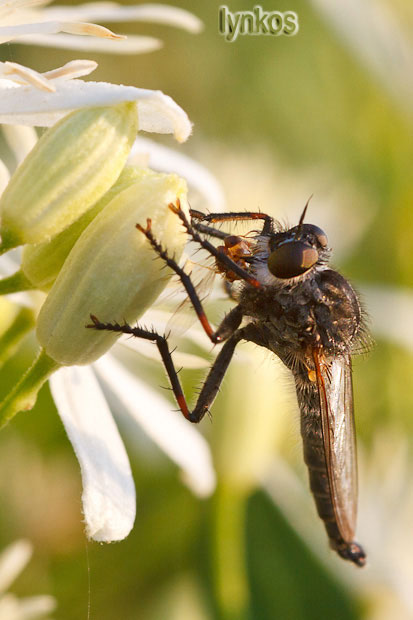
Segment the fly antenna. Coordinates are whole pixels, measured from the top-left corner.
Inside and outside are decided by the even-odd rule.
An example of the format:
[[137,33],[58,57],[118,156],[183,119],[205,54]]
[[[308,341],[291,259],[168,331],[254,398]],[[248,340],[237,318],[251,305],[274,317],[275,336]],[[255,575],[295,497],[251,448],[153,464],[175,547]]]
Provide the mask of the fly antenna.
[[307,201],[307,202],[301,215],[300,218],[295,235],[295,238],[298,239],[301,234],[302,230],[302,227],[307,210],[309,203],[313,196],[313,194],[312,194]]

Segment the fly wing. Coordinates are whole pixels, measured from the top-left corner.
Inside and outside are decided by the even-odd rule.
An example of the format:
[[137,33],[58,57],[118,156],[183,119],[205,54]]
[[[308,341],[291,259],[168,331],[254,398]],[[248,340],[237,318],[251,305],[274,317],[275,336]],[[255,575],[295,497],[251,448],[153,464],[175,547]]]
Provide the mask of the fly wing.
[[318,353],[314,351],[314,357],[321,412],[323,439],[329,483],[334,511],[341,536],[347,542],[353,541],[357,514],[357,465],[352,382],[351,357],[347,355],[321,360]]
[[[198,296],[202,302],[209,296],[212,290],[216,273],[212,257],[207,257],[204,261],[199,263],[193,261],[189,258],[186,260],[183,268],[186,273],[190,274],[191,278],[196,290]],[[166,328],[167,333],[171,331],[174,337],[182,336],[192,325],[197,319],[196,315],[192,308],[190,300],[178,278],[176,278],[172,286],[176,287],[174,296],[178,296],[178,290],[183,294],[183,298],[173,313],[171,318],[168,322]]]

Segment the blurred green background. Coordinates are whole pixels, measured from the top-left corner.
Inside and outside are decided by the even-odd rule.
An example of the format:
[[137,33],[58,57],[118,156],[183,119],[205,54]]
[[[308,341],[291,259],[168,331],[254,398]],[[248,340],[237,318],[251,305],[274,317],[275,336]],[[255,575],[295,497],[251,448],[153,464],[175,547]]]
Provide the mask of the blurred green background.
[[[369,553],[369,565],[361,572],[329,553],[321,522],[317,521],[310,497],[303,513],[298,491],[277,492],[277,465],[266,461],[269,452],[290,467],[308,495],[294,399],[279,395],[292,392],[290,382],[266,357],[247,367],[245,360],[236,362],[213,409],[213,422],[202,422],[216,457],[219,483],[216,494],[209,500],[197,500],[178,479],[176,467],[153,445],[139,453],[124,432],[139,497],[136,526],[125,542],[105,546],[84,541],[78,465],[46,386],[33,412],[20,415],[0,434],[0,548],[17,538],[30,538],[36,551],[30,564],[12,588],[19,596],[48,592],[58,599],[57,619],[70,620],[89,618],[134,620],[355,619],[412,618],[413,546],[412,446],[413,440],[412,325],[396,320],[398,333],[406,333],[406,345],[384,328],[376,336],[376,346],[367,358],[356,359],[354,377],[357,427],[361,454],[360,525],[358,537]],[[165,47],[152,54],[128,57],[9,45],[1,47],[1,57],[45,71],[77,57],[90,57],[100,64],[92,79],[163,90],[181,104],[194,124],[193,137],[183,146],[161,141],[207,165],[222,183],[231,210],[262,209],[294,223],[310,194],[314,193],[308,218],[326,230],[334,251],[332,262],[362,290],[370,284],[394,297],[395,318],[399,289],[410,295],[413,278],[412,101],[396,79],[404,80],[392,66],[392,48],[396,57],[398,42],[391,28],[382,33],[387,43],[370,40],[368,22],[355,44],[349,44],[311,1],[287,0],[261,4],[265,10],[296,11],[301,31],[294,37],[244,36],[229,44],[218,32],[218,3],[180,1],[178,5],[196,13],[206,25],[202,34],[194,35],[165,26],[149,24],[117,24],[113,30],[161,37]],[[35,344],[30,339],[1,373],[0,396],[4,396],[29,363]],[[252,457],[247,430],[262,421],[257,412],[261,405],[277,419],[279,438],[272,426]],[[401,29],[413,24],[412,7],[407,3],[376,2],[371,5],[390,14]],[[147,363],[141,373],[152,386],[166,385],[159,365]],[[197,370],[182,374],[189,395],[202,378]],[[348,8],[345,29],[359,28],[357,9]],[[250,378],[255,394],[241,398],[237,392]],[[236,1],[228,5],[232,11],[251,10],[253,3]],[[242,454],[257,472],[250,478],[242,470]],[[375,72],[375,59],[380,67],[382,50],[390,64]],[[365,62],[363,43],[374,60]],[[265,452],[265,465],[256,465]],[[217,320],[225,308],[219,306]]]

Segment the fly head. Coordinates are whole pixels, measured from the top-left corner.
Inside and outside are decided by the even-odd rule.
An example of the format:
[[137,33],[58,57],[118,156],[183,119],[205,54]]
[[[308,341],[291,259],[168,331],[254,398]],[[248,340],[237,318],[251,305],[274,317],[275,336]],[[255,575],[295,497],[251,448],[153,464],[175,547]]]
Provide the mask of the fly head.
[[316,265],[326,262],[328,254],[327,243],[327,237],[320,227],[310,224],[300,224],[286,231],[270,234],[268,241],[268,249],[269,253],[267,261],[268,268],[272,275],[280,279],[290,279],[303,275]]

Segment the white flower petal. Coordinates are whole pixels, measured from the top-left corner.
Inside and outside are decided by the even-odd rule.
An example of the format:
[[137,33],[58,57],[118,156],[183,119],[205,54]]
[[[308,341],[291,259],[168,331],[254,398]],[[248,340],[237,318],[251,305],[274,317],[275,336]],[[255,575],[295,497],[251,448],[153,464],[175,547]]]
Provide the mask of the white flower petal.
[[[166,311],[150,308],[139,318],[139,324],[142,326],[149,325],[155,329],[159,333],[163,333],[168,322],[171,317],[171,313],[170,310]],[[189,337],[191,342],[195,344],[208,354],[212,352],[213,346],[202,329],[192,329]],[[130,348],[134,348],[133,341],[135,339],[130,339],[129,344]],[[197,320],[194,310],[190,310],[195,316],[195,324]],[[176,290],[174,293],[173,301],[175,302]],[[184,316],[183,321],[186,326],[186,320]],[[162,299],[159,297],[157,303]]]
[[31,7],[41,6],[47,4],[51,0],[1,0],[0,5],[0,17],[2,21],[5,21],[7,17],[11,15],[15,18],[17,13],[20,17],[24,13],[25,15],[30,6]]
[[18,540],[7,547],[0,555],[0,593],[5,592],[24,568],[30,559],[32,554],[32,546],[28,540]]
[[40,73],[23,65],[7,61],[5,62],[0,62],[0,77],[6,78],[8,82],[2,82],[1,85],[8,89],[11,85],[22,84],[34,85],[37,89],[55,92],[56,88],[53,81],[74,79],[89,74],[97,68],[97,63],[89,60],[76,60],[67,63],[63,66],[44,73]]
[[73,61],[70,61],[61,67],[55,69],[44,73],[42,75],[49,80],[67,80],[81,77],[89,74],[95,70],[98,66],[95,61],[78,59]]
[[142,21],[162,24],[179,27],[193,33],[199,33],[203,27],[202,21],[192,13],[181,8],[167,5],[157,4],[146,4],[131,6],[125,6],[112,2],[95,2],[91,3],[87,3],[76,6],[65,6],[51,7],[42,11],[48,18],[61,19],[65,19],[102,22],[125,22]]
[[[7,254],[0,257],[0,278],[9,276],[18,270],[21,259],[16,257],[22,256],[20,250],[13,250]],[[5,296],[10,301],[16,304],[16,305],[31,308],[35,305],[34,299],[32,294],[27,292],[19,292],[21,293],[16,293]]]
[[127,454],[109,409],[92,370],[86,367],[67,367],[59,370],[50,380],[52,394],[61,418],[80,464],[83,484],[83,493],[82,497],[87,535],[97,541],[108,542],[124,539],[133,527],[136,509],[135,490]]
[[149,437],[162,448],[165,453],[182,468],[185,481],[194,493],[200,496],[210,495],[214,490],[216,481],[209,446],[204,438],[180,413],[170,411],[171,406],[168,401],[148,388],[144,383],[109,356],[104,356],[94,363],[94,367],[120,401],[127,409],[132,418],[138,423]]
[[102,37],[113,39],[123,39],[125,35],[119,35],[102,26],[90,23],[80,22],[69,22],[52,21],[48,22],[37,22],[6,26],[0,26],[0,43],[4,43],[16,39],[25,35],[41,34],[45,35],[56,34],[61,32],[69,34]]
[[[69,34],[87,36],[103,37],[113,39],[122,39],[126,38],[125,35],[120,35],[111,31],[110,29],[96,24],[85,22],[57,22],[55,27],[60,29],[56,32],[63,32]],[[49,30],[46,34],[50,34]]]
[[1,276],[8,276],[14,273],[19,267],[21,260],[21,251],[20,250],[16,251],[12,251],[0,257],[0,272]]
[[43,75],[34,70],[20,64],[7,61],[5,62],[0,62],[0,76],[5,77],[18,83],[32,85],[38,89],[50,92],[54,92],[55,88]]
[[[201,195],[203,204],[208,206],[210,211],[221,211],[225,209],[226,202],[223,190],[217,179],[210,173],[208,169],[191,158],[168,147],[158,144],[151,140],[139,136],[133,145],[129,159],[133,163],[135,158],[141,157],[143,153],[148,154],[149,158],[148,166],[153,169],[163,172],[174,172],[185,178],[190,186],[190,189],[194,189]],[[193,200],[191,197],[191,203],[193,206]]]
[[18,164],[21,163],[32,149],[36,143],[38,138],[36,132],[32,127],[16,125],[3,125],[2,130],[8,145],[11,149]]
[[[160,361],[159,351],[154,343],[139,339],[127,337],[122,338],[115,344],[124,346],[149,359]],[[199,356],[182,352],[176,350],[174,353],[174,362],[178,368],[181,367],[195,369],[200,369],[207,368],[211,365],[209,361]]]
[[130,86],[116,85],[103,82],[85,82],[81,80],[73,80],[66,82],[56,82],[56,93],[47,93],[30,87],[0,88],[0,123],[18,124],[40,126],[50,126],[71,111],[86,106],[94,106],[113,105],[126,101],[134,101],[138,102],[139,128],[144,131],[162,133],[173,133],[178,141],[183,142],[189,137],[191,130],[191,124],[185,112],[168,96],[159,91],[141,89]]
[[42,617],[54,611],[57,606],[57,601],[52,595],[38,595],[31,597],[24,597],[19,600],[19,620],[38,620],[38,618]]
[[8,169],[1,159],[0,161],[0,196],[9,182],[10,175]]
[[391,341],[408,350],[413,351],[413,331],[411,327],[413,312],[413,290],[386,286],[361,285],[360,288],[362,293],[366,300],[366,305],[371,316],[373,334]]
[[43,35],[38,34],[21,37],[15,43],[59,48],[81,51],[106,53],[117,54],[135,54],[146,53],[158,50],[162,47],[162,41],[154,37],[134,35],[130,35],[125,39],[115,39],[100,38],[77,36],[76,35],[70,36],[62,34],[52,35]]
[[38,620],[53,611],[57,606],[54,598],[48,595],[28,597],[20,599],[13,594],[8,593],[0,599],[0,620]]

